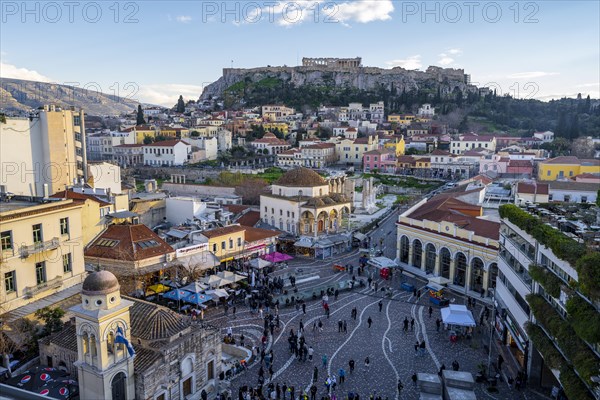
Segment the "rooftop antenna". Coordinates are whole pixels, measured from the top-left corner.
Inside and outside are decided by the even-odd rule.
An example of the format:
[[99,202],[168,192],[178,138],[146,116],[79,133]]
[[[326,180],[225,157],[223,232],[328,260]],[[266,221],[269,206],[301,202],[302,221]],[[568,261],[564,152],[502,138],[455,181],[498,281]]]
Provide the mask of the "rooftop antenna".
[[233,62],[235,61],[231,60],[231,68],[233,68]]

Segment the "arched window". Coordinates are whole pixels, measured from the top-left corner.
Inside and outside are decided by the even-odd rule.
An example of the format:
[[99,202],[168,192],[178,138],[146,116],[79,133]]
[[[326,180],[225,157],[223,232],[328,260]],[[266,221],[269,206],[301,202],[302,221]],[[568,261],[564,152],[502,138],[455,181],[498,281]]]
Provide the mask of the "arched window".
[[113,332],[112,331],[108,333],[107,338],[107,350],[109,354],[114,354],[114,341],[115,337]]
[[83,348],[82,351],[84,355],[88,355],[90,350],[89,347],[89,337],[87,332],[84,332],[82,336],[82,344]]
[[90,353],[92,357],[96,357],[97,356],[97,352],[96,341],[95,335],[91,334],[89,338],[89,343]]

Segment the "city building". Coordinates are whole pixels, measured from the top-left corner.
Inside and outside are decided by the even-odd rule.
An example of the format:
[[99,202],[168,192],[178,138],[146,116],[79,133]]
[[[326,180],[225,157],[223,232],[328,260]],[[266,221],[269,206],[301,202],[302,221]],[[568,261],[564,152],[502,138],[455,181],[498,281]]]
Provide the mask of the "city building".
[[84,112],[71,109],[63,109],[52,106],[46,106],[33,117],[29,118],[6,117],[6,122],[0,124],[0,157],[2,161],[0,179],[1,192],[9,192],[17,195],[39,197],[46,197],[75,183],[86,177],[87,171],[86,165],[85,120]]
[[347,138],[343,139],[335,138],[330,139],[329,141],[335,143],[335,153],[337,157],[337,161],[339,164],[359,166],[362,162],[364,153],[368,151],[375,150],[378,148],[378,141],[376,137],[372,135],[368,135],[370,136],[358,138],[353,140]]
[[303,166],[302,151],[297,148],[292,148],[277,154],[277,166],[284,168],[290,168],[299,167]]
[[431,106],[431,104],[424,103],[418,110],[417,115],[422,118],[432,118],[435,114],[435,108]]
[[600,253],[585,245],[583,238],[591,231],[587,225],[575,234],[567,234],[558,230],[564,218],[556,207],[551,211],[543,207],[532,205],[525,210],[513,205],[505,205],[500,208],[501,221],[496,298],[498,309],[495,321],[496,333],[500,341],[504,356],[519,368],[527,372],[529,385],[549,388],[561,385],[569,398],[595,398],[589,393],[600,389],[594,379],[598,374],[598,334],[584,328],[596,325],[599,317],[597,280],[591,278],[600,263]]
[[459,138],[451,140],[450,147],[450,152],[456,155],[461,154],[469,150],[477,148],[481,148],[495,153],[496,147],[496,138],[493,136],[481,136],[474,134],[469,134],[467,135],[459,135]]
[[383,150],[375,150],[369,151],[364,153],[363,158],[363,171],[365,172],[378,171],[384,173],[394,174],[397,170],[397,166],[396,155],[394,150],[385,149]]
[[70,323],[62,330],[40,341],[40,358],[42,365],[66,368],[69,373],[78,376],[79,396],[82,400],[112,399],[161,400],[181,399],[198,394],[203,390],[214,391],[222,368],[222,349],[220,333],[218,329],[175,312],[157,304],[121,295],[119,281],[110,271],[99,271],[91,274],[82,282],[81,303],[69,309],[75,315],[75,323]]
[[539,139],[544,143],[548,143],[553,141],[554,139],[554,133],[551,131],[546,131],[542,132],[535,132],[532,136]]
[[440,276],[450,280],[450,287],[462,293],[472,292],[489,294],[488,290],[494,288],[498,268],[497,261],[499,223],[482,217],[483,211],[481,206],[475,205],[479,202],[480,190],[476,190],[459,193],[440,194],[430,199],[424,199],[400,215],[397,224],[398,238],[397,261],[420,274],[430,276]]
[[300,234],[313,235],[337,232],[341,230],[343,221],[348,218],[352,205],[351,200],[346,197],[346,182],[344,177],[327,180],[312,170],[305,168],[297,168],[287,172],[278,180],[272,184],[270,194],[261,195],[260,202],[261,218],[263,222],[283,231],[296,235]]
[[314,168],[322,168],[332,164],[336,161],[335,147],[336,148],[334,143],[318,143],[300,147],[303,164],[305,167]]
[[538,180],[549,181],[561,179],[567,179],[584,173],[599,174],[600,172],[600,160],[596,159],[580,159],[574,156],[562,156],[538,162]]
[[250,142],[251,147],[260,152],[264,153],[266,149],[267,154],[274,155],[281,153],[291,148],[290,144],[284,140],[277,138],[272,132],[266,132],[262,138]]
[[143,165],[143,144],[139,144],[126,144],[114,146],[113,151],[113,162],[124,168],[133,167]]
[[292,116],[296,111],[292,108],[281,105],[263,105],[261,114],[264,120],[273,122],[282,120],[289,116]]
[[35,306],[40,299],[47,299],[45,305],[56,303],[76,294],[85,274],[83,254],[84,246],[81,214],[85,206],[83,202],[71,199],[56,199],[47,203],[13,200],[0,203],[0,231],[1,252],[0,275],[3,281],[0,291],[0,313],[7,313],[22,307],[21,316],[31,314],[41,306]]
[[109,130],[106,130],[101,132],[87,135],[87,155],[88,161],[112,161],[114,157],[114,147],[120,145],[131,145],[136,143],[136,133],[132,130],[121,132],[113,132]]
[[188,162],[192,149],[188,143],[182,140],[168,140],[164,141],[160,141],[143,146],[144,165],[153,166],[182,166]]
[[122,129],[122,132],[133,132],[135,139],[135,143],[140,144],[144,144],[144,139],[147,137],[154,140],[157,135],[157,131],[155,125],[138,125],[128,128]]

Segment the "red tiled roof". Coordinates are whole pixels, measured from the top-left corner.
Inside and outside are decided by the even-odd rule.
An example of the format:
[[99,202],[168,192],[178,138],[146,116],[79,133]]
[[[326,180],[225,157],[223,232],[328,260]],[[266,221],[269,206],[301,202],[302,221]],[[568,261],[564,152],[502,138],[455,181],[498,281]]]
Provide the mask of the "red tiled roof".
[[473,181],[480,181],[485,185],[487,185],[493,182],[494,181],[490,178],[484,175],[481,175],[481,174],[474,177],[473,176]]
[[368,144],[369,142],[369,137],[363,137],[355,139],[353,143],[356,144]]
[[100,204],[100,206],[106,206],[111,205],[111,203],[103,201],[92,195],[88,194],[80,193],[72,191],[66,191],[62,191],[54,194],[49,197],[56,198],[64,198],[78,200],[91,200],[96,202]]
[[229,205],[223,205],[223,208],[235,214],[238,214],[244,211],[249,208],[251,206],[243,205],[227,204]]
[[332,143],[318,143],[312,145],[306,146],[303,148],[310,149],[321,149],[334,148],[336,144]]
[[510,160],[508,164],[509,167],[532,167],[533,165],[531,161],[527,160]]
[[532,194],[549,194],[549,185],[545,183],[536,183],[538,184],[533,183],[519,182],[517,185],[517,193]]
[[141,144],[123,144],[119,145],[115,145],[114,147],[123,148],[129,148],[142,147],[145,145]]
[[249,243],[268,238],[280,236],[280,232],[272,230],[257,228],[246,226],[245,237],[245,241]]
[[212,229],[201,232],[202,235],[208,238],[212,238],[243,231],[247,228],[242,226],[236,225],[231,225],[229,226]]
[[140,224],[131,225],[129,224],[121,225],[110,225],[91,244],[85,251],[85,256],[92,257],[115,260],[130,261],[138,261],[172,253],[174,249],[150,229],[146,225]]
[[236,222],[245,227],[254,227],[260,220],[260,212],[258,211],[249,211],[236,220]]
[[436,155],[447,156],[451,154],[450,152],[438,149],[437,149],[430,153],[432,155]]

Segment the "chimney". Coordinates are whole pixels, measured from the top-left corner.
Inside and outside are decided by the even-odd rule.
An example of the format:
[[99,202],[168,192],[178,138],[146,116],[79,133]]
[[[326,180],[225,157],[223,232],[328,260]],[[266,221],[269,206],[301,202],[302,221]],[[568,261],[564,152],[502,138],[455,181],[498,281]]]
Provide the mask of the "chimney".
[[43,107],[44,111],[48,112],[49,110],[49,106],[48,105],[44,105]]
[[[46,182],[44,185],[43,183],[43,194],[44,199],[47,199],[49,196],[49,186]],[[66,188],[65,189],[66,191]]]

